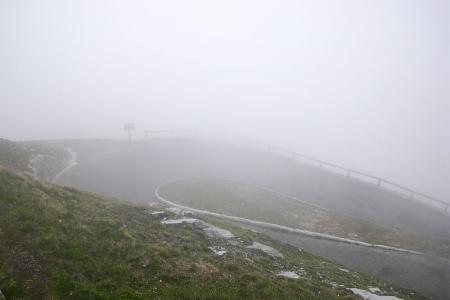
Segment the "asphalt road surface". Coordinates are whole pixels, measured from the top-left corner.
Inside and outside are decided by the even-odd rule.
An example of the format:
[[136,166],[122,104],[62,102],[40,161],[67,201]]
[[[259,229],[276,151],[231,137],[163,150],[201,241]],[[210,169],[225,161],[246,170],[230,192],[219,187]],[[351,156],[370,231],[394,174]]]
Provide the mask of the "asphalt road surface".
[[450,260],[438,257],[395,252],[387,250],[372,248],[309,237],[303,235],[275,230],[247,224],[240,223],[239,226],[245,228],[252,229],[269,236],[274,239],[305,250],[311,253],[342,264],[354,270],[368,273],[378,278],[392,282],[406,288],[413,289],[427,296],[443,300],[450,299]]

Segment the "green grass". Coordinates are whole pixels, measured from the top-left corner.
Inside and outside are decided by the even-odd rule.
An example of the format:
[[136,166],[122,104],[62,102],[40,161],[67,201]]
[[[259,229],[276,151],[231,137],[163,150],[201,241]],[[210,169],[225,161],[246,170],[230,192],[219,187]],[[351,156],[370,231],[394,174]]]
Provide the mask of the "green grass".
[[[223,240],[209,239],[200,228],[186,224],[177,226],[161,225],[160,217],[151,215],[148,207],[135,205],[67,188],[58,187],[33,180],[30,176],[2,170],[0,176],[0,288],[8,299],[244,299],[357,299],[344,288],[332,288],[330,281],[352,287],[366,288],[370,285],[379,286],[404,299],[411,299],[408,291],[383,283],[367,275],[354,272],[344,273],[339,270],[339,265],[321,259],[292,247],[280,244],[260,235],[224,224],[218,225],[229,228],[243,241],[234,246]],[[244,245],[256,240],[270,245],[282,252],[285,258],[275,259],[257,251],[245,249]],[[305,270],[306,276],[299,280],[276,278],[276,272],[286,270]],[[216,256],[208,247],[215,245],[225,246],[229,252],[223,257]],[[423,299],[416,295],[413,299]]]
[[19,172],[29,171],[28,163],[31,155],[31,151],[22,145],[11,141],[0,138],[0,167],[5,168]]
[[163,186],[160,191],[164,197],[179,204],[194,208],[276,224],[313,231],[366,242],[386,245],[420,251],[436,255],[450,257],[450,240],[429,239],[402,232],[394,228],[386,228],[361,220],[353,219],[291,199],[281,195],[238,182],[218,179],[197,178],[175,181]]
[[[213,239],[206,236],[201,228],[187,224],[173,226],[161,224],[161,216],[152,215],[150,207],[136,205],[76,190],[72,188],[55,186],[33,179],[28,164],[33,155],[43,155],[50,159],[41,159],[40,171],[49,176],[57,170],[65,155],[57,149],[31,147],[2,140],[0,144],[0,289],[7,299],[357,299],[344,287],[356,287],[365,289],[369,286],[377,286],[403,299],[425,299],[418,295],[381,281],[362,273],[341,271],[342,266],[322,259],[293,247],[276,242],[262,235],[241,229],[211,218],[207,221],[233,232],[238,238],[238,242],[233,245],[222,239]],[[285,258],[273,258],[261,252],[244,248],[254,241],[258,241],[276,248]],[[304,274],[300,280],[283,279],[275,276],[281,270],[289,270]],[[227,254],[220,258],[210,251],[209,246],[221,246],[226,248]]]

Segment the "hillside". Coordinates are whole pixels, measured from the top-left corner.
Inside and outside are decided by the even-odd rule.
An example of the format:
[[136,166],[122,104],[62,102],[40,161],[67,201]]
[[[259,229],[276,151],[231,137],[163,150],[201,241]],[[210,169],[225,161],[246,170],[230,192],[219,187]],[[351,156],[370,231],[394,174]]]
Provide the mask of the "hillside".
[[[276,242],[263,235],[230,226],[213,219],[201,219],[194,216],[182,216],[160,207],[151,208],[83,192],[67,187],[60,187],[37,181],[29,173],[15,172],[5,166],[0,172],[0,270],[0,289],[7,299],[240,299],[357,299],[355,294],[377,287],[384,293],[406,299],[424,299],[420,295],[377,280],[365,274],[350,271],[337,264],[319,258],[293,247]],[[298,279],[286,278],[294,275],[298,275]]]

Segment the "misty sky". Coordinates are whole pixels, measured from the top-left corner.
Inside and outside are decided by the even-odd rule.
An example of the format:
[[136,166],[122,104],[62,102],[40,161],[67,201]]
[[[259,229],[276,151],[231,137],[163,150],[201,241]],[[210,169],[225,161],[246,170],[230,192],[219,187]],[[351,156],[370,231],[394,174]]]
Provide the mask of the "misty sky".
[[0,137],[18,140],[28,139],[125,137],[122,127],[126,121],[136,122],[137,136],[145,129],[184,129],[220,131],[270,142],[393,180],[450,201],[450,1],[446,0],[303,0],[153,1],[136,0],[122,1],[0,0]]

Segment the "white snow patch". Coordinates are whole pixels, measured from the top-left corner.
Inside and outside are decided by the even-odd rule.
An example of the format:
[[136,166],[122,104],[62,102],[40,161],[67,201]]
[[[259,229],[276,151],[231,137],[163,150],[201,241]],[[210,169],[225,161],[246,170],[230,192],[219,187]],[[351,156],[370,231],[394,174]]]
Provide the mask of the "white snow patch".
[[197,224],[202,226],[207,236],[213,238],[222,238],[227,240],[235,238],[234,234],[233,234],[229,231],[215,226],[198,219],[192,218],[169,219],[164,218],[164,220],[160,222],[163,224],[179,224],[184,223]]
[[349,270],[348,269],[340,268],[338,269],[341,271],[347,273],[349,273]]
[[254,243],[250,246],[248,246],[245,248],[252,249],[256,249],[261,250],[267,254],[271,255],[273,257],[283,257],[283,255],[277,250],[267,245],[262,244],[257,242],[252,242]]
[[163,214],[166,212],[164,211],[156,211],[149,213],[152,215],[158,215]]
[[181,209],[176,207],[168,207],[170,208],[166,208],[166,212],[167,211],[177,214],[175,215],[184,215],[184,210]]
[[371,292],[356,288],[349,288],[349,290],[353,292],[353,294],[361,296],[363,299],[370,300],[401,300],[403,299],[393,296],[380,296],[376,294],[371,293]]
[[381,289],[377,287],[370,287],[368,288],[370,292],[375,293],[381,293]]
[[217,227],[207,223],[204,223],[205,226],[208,226],[203,229],[209,237],[217,238],[230,239],[235,237],[230,231]]
[[211,250],[217,255],[219,256],[223,256],[227,251],[222,247],[215,246],[211,247],[207,247]]
[[192,218],[183,218],[181,219],[169,219],[161,221],[162,224],[170,225],[175,224],[187,223],[192,224],[201,222],[200,220]]
[[290,278],[295,279],[299,279],[300,277],[297,273],[290,271],[282,271],[277,274],[277,276]]

